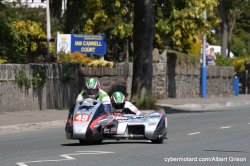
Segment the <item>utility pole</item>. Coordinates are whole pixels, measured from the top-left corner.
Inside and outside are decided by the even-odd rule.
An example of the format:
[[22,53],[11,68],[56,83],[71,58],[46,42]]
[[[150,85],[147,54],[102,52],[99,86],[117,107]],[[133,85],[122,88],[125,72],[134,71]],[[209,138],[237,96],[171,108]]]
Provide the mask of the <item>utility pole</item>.
[[[202,98],[206,98],[207,94],[206,93],[206,79],[207,75],[206,64],[206,34],[204,33],[203,35],[202,54],[203,55],[202,60],[203,58],[202,63],[202,81],[201,94]],[[207,17],[207,13],[208,12],[204,11],[204,18],[206,21]]]
[[50,11],[49,0],[46,0],[46,9],[47,23],[47,59],[51,58],[50,57],[50,46],[51,32],[50,17]]

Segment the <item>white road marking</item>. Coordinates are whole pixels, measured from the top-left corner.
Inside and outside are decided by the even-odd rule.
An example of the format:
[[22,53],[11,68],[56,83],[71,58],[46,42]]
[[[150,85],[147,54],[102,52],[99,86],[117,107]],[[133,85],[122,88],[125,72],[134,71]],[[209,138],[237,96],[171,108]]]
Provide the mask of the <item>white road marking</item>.
[[39,160],[35,161],[19,162],[15,163],[19,166],[29,166],[28,164],[32,163],[36,163],[51,162],[57,162],[62,161],[73,160],[77,160],[74,158],[70,156],[74,156],[88,154],[102,154],[115,153],[115,152],[99,151],[75,151],[78,153],[67,154],[59,155],[63,158],[65,159],[51,160]]
[[72,157],[67,155],[60,155],[60,156],[69,160],[74,160],[76,159]]
[[19,162],[15,164],[18,164],[16,165],[23,166],[27,166],[27,165],[21,162]]
[[56,162],[60,161],[73,160],[71,159],[59,159],[57,160],[40,160],[34,161],[20,162],[16,163],[17,165],[22,166],[29,166],[28,163],[36,163],[51,162]]
[[225,127],[220,127],[220,129],[227,129],[233,127],[231,126],[223,126]]
[[83,153],[88,154],[86,153],[91,154],[102,154],[115,153],[115,152],[99,151],[75,151],[79,153]]
[[187,134],[188,136],[200,134],[202,132],[193,132],[195,133],[191,133]]

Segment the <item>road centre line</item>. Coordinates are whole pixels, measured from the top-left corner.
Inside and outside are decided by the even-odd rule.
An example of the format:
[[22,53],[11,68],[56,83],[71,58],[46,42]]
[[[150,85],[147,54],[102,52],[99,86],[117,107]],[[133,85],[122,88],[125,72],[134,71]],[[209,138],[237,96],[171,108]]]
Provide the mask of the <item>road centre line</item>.
[[51,162],[65,161],[68,160],[75,160],[75,158],[70,159],[67,157],[69,157],[71,156],[66,157],[62,156],[60,156],[66,158],[66,159],[51,160],[41,160],[33,161],[21,162],[15,163],[19,166],[29,166],[28,163],[36,163]]
[[225,127],[220,127],[220,129],[227,129],[233,127],[231,126],[223,126]]
[[74,160],[76,159],[68,155],[60,155],[60,156],[69,160]]
[[185,134],[189,136],[194,135],[200,134],[202,132],[196,132],[187,134]]
[[75,151],[78,153],[83,153],[88,154],[86,153],[93,154],[104,154],[111,153],[115,153],[115,152],[101,151]]
[[91,154],[102,154],[115,153],[115,152],[99,151],[75,151],[78,153],[67,154],[59,155],[63,158],[65,159],[51,160],[39,160],[35,161],[19,162],[15,163],[19,166],[29,166],[28,164],[32,163],[36,163],[51,162],[57,162],[62,161],[73,160],[77,160],[74,158],[70,156],[74,156],[78,155]]

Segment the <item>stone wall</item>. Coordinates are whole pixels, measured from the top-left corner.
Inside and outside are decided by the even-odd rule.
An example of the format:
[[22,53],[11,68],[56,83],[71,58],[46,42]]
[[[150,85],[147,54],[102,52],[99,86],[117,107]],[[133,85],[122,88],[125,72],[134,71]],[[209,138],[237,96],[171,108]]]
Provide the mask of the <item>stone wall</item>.
[[[202,96],[201,95],[201,67],[199,63],[191,63],[186,61],[185,57],[181,57],[183,59],[178,61],[178,56],[176,53],[171,51],[167,53],[163,53],[167,60],[166,77],[166,93],[167,97],[174,98],[198,97]],[[207,66],[207,83],[206,81],[207,89],[207,97],[220,96],[229,96],[233,95],[232,83],[234,76],[235,72],[233,67]],[[185,55],[178,55],[181,56]]]
[[[22,111],[27,110],[42,110],[50,108],[54,108],[61,109],[70,107],[74,101],[77,95],[79,90],[78,85],[78,67],[73,65],[72,64],[73,69],[72,76],[71,80],[67,83],[61,82],[63,70],[63,65],[57,64],[30,64],[26,65],[14,64],[5,64],[0,66],[0,112]],[[19,87],[15,79],[16,73],[23,70],[27,76],[31,81],[33,70],[39,67],[44,67],[46,72],[46,81],[43,87],[38,88],[34,88],[31,83],[31,88]]]
[[114,91],[121,91],[125,94],[130,98],[132,85],[132,76],[133,70],[132,63],[119,63],[121,64],[116,64],[114,68],[104,67],[93,68],[89,67],[80,67],[80,85],[81,89],[83,89],[85,84],[86,79],[90,77],[96,77],[100,81],[101,87],[104,90],[111,95]]
[[[25,65],[15,64],[2,64],[0,67],[0,113],[5,112],[31,110],[58,109],[63,109],[68,108],[74,103],[77,96],[82,89],[85,85],[85,80],[90,77],[97,77],[102,85],[102,88],[110,94],[117,90],[122,91],[130,97],[131,92],[132,74],[132,64],[118,64],[113,68],[101,68],[103,67],[95,68],[83,67],[79,65],[75,65],[49,64],[29,64]],[[44,67],[46,72],[46,80],[44,85],[40,88],[36,89],[31,86],[31,88],[19,87],[15,79],[16,73],[22,70],[24,71],[29,80],[32,80],[32,74],[35,68],[39,68],[40,67]],[[66,67],[71,69],[70,78],[67,82],[63,81],[64,76]]]
[[[55,64],[50,64],[46,65],[46,75],[47,77],[45,86],[46,92],[46,107],[47,109],[51,109],[55,108],[60,109],[68,108],[73,104],[74,104],[76,98],[80,90],[79,85],[79,65],[73,65],[67,64],[69,65]],[[65,81],[61,80],[63,79],[63,73],[65,72],[66,68],[70,69],[70,78]]]
[[233,95],[233,79],[235,74],[234,69],[233,67],[224,67],[212,66],[208,66],[207,69],[207,94],[209,97],[218,96],[229,96]]
[[166,73],[167,71],[167,62],[166,51],[160,54],[157,49],[154,49],[153,52],[153,72],[152,89],[152,93],[153,97],[157,98],[158,99],[162,99],[167,97],[168,96],[167,87],[167,85],[166,87],[168,81]]
[[[168,83],[170,88],[168,89],[170,90],[169,97],[183,98],[188,97],[199,97],[200,95],[200,68],[198,68],[192,65],[181,65],[183,66],[177,65],[175,69],[171,79],[174,82],[172,83],[170,80]],[[170,85],[172,84],[176,84],[174,85]]]
[[[120,64],[116,64],[114,68],[105,67],[93,68],[85,67],[78,65],[46,64],[29,64],[25,65],[13,64],[4,64],[0,65],[0,113],[5,112],[27,110],[60,109],[69,108],[74,102],[79,92],[84,88],[86,79],[90,77],[97,77],[101,84],[102,88],[110,94],[115,91],[119,90],[126,94],[129,100],[131,96],[132,82],[133,67],[132,63],[122,63]],[[201,69],[199,65],[195,65],[191,63],[184,63],[179,61],[176,53],[164,51],[165,52],[161,53],[154,49],[153,56],[153,67],[152,94],[156,99],[173,98],[200,97],[201,93]],[[227,67],[207,66],[207,97],[220,96],[233,96],[232,83],[234,75],[234,71],[232,67]],[[15,81],[16,73],[21,70],[25,71],[27,77],[31,80],[34,69],[39,67],[44,67],[46,72],[46,82],[43,87],[36,89],[31,86],[30,88],[19,87]],[[71,69],[70,78],[67,82],[63,82],[66,67]]]

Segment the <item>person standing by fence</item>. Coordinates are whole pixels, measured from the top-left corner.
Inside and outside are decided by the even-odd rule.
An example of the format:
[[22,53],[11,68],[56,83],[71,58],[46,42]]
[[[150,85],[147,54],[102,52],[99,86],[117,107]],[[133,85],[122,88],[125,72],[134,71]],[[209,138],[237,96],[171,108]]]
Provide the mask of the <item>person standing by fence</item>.
[[215,54],[214,49],[212,46],[207,53],[206,55],[206,59],[207,65],[215,65],[216,63],[215,64],[216,59],[216,55]]

